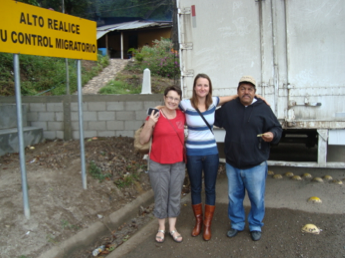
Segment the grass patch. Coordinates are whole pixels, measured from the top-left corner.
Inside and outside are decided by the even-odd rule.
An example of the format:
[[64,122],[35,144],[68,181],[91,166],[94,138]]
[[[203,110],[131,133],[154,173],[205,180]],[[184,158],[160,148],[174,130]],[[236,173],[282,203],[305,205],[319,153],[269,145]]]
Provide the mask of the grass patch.
[[70,224],[67,220],[62,219],[61,222],[61,226],[62,224],[63,229],[68,229],[73,230],[71,229],[78,230],[79,228],[79,226]]
[[[62,95],[66,94],[66,64],[64,58],[47,57],[30,55],[19,55],[21,94],[29,96],[38,95]],[[13,55],[6,53],[0,53],[0,95],[5,96],[13,96],[14,94]],[[109,58],[98,55],[98,61],[81,61],[82,67],[82,85],[85,85],[90,79],[98,74],[104,68],[109,65]],[[77,61],[72,59],[68,59],[68,66],[70,86],[70,94],[74,93],[77,89],[77,71],[76,67]]]
[[104,174],[102,173],[102,169],[96,165],[97,164],[93,161],[90,161],[89,166],[89,172],[92,177],[99,180],[101,183],[104,179],[109,178],[110,175],[108,174]]
[[129,173],[125,174],[123,178],[117,180],[113,183],[120,189],[126,187],[131,186],[134,182],[139,180],[139,176],[137,174],[133,173],[132,174]]
[[106,86],[100,89],[99,93],[102,94],[138,94],[141,92],[141,88],[135,87],[132,86],[122,81],[117,81],[113,80],[109,82],[108,82]]

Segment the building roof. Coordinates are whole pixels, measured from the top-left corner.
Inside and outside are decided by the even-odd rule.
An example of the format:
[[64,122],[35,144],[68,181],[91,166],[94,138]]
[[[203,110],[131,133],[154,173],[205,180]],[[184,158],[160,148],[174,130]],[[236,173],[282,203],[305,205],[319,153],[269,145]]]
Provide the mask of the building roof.
[[146,21],[140,21],[139,20],[135,21],[127,22],[116,24],[102,26],[97,28],[97,39],[101,38],[103,36],[109,32],[114,31],[132,30],[146,28],[151,27],[164,28],[168,27],[172,27],[172,22],[168,22]]

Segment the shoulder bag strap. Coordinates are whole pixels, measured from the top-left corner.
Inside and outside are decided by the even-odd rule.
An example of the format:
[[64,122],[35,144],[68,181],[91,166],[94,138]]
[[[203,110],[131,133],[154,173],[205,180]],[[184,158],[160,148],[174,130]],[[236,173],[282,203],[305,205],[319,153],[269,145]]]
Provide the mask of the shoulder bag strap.
[[166,116],[163,111],[162,109],[161,111],[169,123],[176,133],[183,147],[184,147],[184,145],[178,133],[175,128],[170,121]]
[[205,123],[208,127],[211,132],[213,133],[211,134],[214,134],[211,128],[211,127],[204,117],[201,113],[197,107],[196,109],[197,111]]

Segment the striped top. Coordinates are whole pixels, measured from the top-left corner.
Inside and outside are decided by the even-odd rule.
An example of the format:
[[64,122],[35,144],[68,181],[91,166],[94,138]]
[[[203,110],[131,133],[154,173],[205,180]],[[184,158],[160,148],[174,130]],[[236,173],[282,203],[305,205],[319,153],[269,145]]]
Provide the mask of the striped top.
[[[188,129],[188,136],[186,144],[187,155],[192,156],[200,156],[218,154],[217,144],[214,136],[197,111],[192,107],[190,99],[185,99],[180,102],[179,107],[181,110],[185,112],[186,117],[186,121]],[[202,113],[204,117],[211,127],[213,129],[215,111],[217,106],[219,103],[219,97],[212,97],[213,102],[210,106],[207,111],[203,112]]]

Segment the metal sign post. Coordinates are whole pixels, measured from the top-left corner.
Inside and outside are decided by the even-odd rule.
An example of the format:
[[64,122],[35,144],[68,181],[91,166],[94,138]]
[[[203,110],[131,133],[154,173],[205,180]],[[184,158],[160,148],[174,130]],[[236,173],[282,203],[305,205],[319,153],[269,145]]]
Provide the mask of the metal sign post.
[[23,195],[24,213],[26,218],[29,219],[30,217],[30,211],[28,194],[27,179],[26,171],[25,156],[25,151],[23,131],[22,115],[22,111],[21,92],[20,86],[19,63],[19,58],[18,54],[14,54],[13,62],[14,66],[15,88],[16,101],[17,111],[17,125],[18,131],[19,147],[20,165],[21,171],[22,187]]
[[81,158],[82,178],[83,188],[87,190],[87,185],[85,163],[85,155],[84,140],[83,121],[83,116],[82,97],[82,89],[81,70],[81,60],[77,60],[77,78],[78,96],[78,100],[79,120],[79,136],[80,140]]

